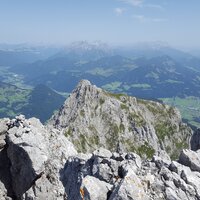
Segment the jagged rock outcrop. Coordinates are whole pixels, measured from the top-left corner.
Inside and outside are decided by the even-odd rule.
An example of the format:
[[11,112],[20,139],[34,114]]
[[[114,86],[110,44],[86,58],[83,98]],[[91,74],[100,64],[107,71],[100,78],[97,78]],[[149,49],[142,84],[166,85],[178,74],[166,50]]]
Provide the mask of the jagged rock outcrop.
[[198,171],[200,174],[200,150],[198,150],[195,152],[191,150],[184,149],[183,151],[182,149],[182,151],[179,158],[179,162],[185,165],[186,166],[190,167],[190,169],[194,171]]
[[111,94],[93,85],[88,81],[82,80],[66,101],[58,113],[53,116],[49,121],[49,127],[52,126],[62,131],[67,136],[69,140],[73,142],[77,149],[81,152],[91,152],[97,148],[102,147],[115,151],[120,145],[121,151],[132,151],[137,153],[142,156],[151,157],[156,152],[160,151],[161,149],[165,150],[173,157],[177,157],[181,149],[189,147],[189,141],[192,131],[186,124],[182,123],[180,114],[177,109],[168,106],[157,102],[143,100],[119,94]]
[[[121,154],[108,152],[107,150],[100,149],[92,154],[86,155],[80,154],[79,156],[70,158],[65,165],[63,179],[65,180],[67,196],[68,200],[91,200],[150,200],[200,200],[200,175],[199,170],[195,170],[190,163],[182,160],[181,156],[179,161],[171,161],[170,158],[163,160],[162,157],[156,156],[155,155],[151,161],[143,161],[137,154],[131,153],[125,153]],[[193,159],[193,153],[191,149],[188,155],[188,161]],[[109,154],[105,154],[106,150]],[[184,150],[182,154],[186,154]],[[198,159],[200,159],[199,153],[198,155]],[[102,154],[98,152],[103,152]]]
[[[60,180],[62,175],[61,170],[69,156],[76,155],[77,153],[73,146],[66,138],[66,137],[55,130],[47,131],[45,127],[40,122],[38,119],[34,118],[27,120],[21,115],[12,120],[7,120],[4,129],[4,135],[6,135],[6,139],[4,141],[6,145],[3,150],[5,154],[0,154],[0,171],[0,184],[1,200],[6,199],[8,195],[14,199],[34,199],[32,200],[41,199],[64,199],[65,193],[65,188]],[[8,174],[3,176],[3,169]],[[2,124],[5,121],[1,121]],[[4,188],[1,188],[3,184]]]

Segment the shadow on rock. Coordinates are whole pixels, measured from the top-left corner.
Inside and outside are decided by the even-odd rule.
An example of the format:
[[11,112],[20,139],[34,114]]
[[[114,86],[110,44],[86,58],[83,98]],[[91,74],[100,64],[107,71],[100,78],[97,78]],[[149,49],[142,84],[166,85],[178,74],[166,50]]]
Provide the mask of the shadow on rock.
[[92,166],[90,162],[92,162],[90,160],[86,161],[85,159],[76,157],[72,157],[70,158],[69,158],[65,165],[63,169],[60,170],[60,179],[62,183],[65,188],[66,195],[66,199],[71,200],[82,200],[84,195],[82,192],[81,187],[83,179],[86,175],[90,175],[92,174],[91,169],[92,171],[91,166]]
[[15,198],[12,188],[11,179],[11,175],[10,170],[11,164],[9,159],[7,155],[7,147],[4,147],[4,149],[0,151],[0,183],[1,181],[4,185],[7,191],[7,195],[12,198],[15,199]]
[[11,162],[11,167],[10,169],[12,181],[12,187],[15,195],[17,199],[23,198],[22,197],[22,196],[34,183],[37,179],[41,177],[41,174],[38,175],[33,168],[31,159],[29,157],[28,153],[24,151],[24,149],[12,143],[9,143],[9,147],[7,153],[8,151],[8,156]]

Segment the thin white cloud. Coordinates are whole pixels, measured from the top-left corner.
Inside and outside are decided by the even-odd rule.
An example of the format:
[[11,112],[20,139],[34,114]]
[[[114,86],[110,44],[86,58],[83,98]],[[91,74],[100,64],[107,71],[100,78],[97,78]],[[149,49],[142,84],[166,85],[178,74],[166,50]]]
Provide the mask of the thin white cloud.
[[165,18],[153,18],[147,17],[143,15],[133,15],[133,18],[138,21],[143,23],[146,22],[165,22],[169,20]]
[[[158,4],[153,4],[149,3],[148,5],[147,0],[117,0],[123,2],[132,6],[137,7],[141,9],[142,8],[147,8],[144,10],[149,9],[153,9],[163,11],[164,9],[164,7]],[[161,22],[165,22],[169,20],[165,18],[158,18],[146,17],[146,16],[142,14],[140,15],[133,15],[132,17],[136,20],[143,23],[146,22],[154,22],[156,23]],[[119,8],[116,8],[115,11],[118,15],[121,15],[124,11]]]
[[143,2],[143,0],[119,0],[123,2],[124,2],[133,6],[142,6]]
[[152,8],[156,9],[163,10],[163,7],[161,5],[157,4],[148,4],[143,0],[118,0],[120,1],[136,7],[143,7]]
[[115,8],[114,11],[117,15],[122,15],[125,11],[125,9],[123,8]]
[[133,15],[133,18],[141,22],[145,22],[147,18],[143,15]]
[[165,18],[164,18],[152,18],[151,21],[156,22],[165,22],[169,20]]
[[144,4],[143,6],[145,7],[152,8],[160,10],[161,10],[165,9],[160,5],[156,4]]

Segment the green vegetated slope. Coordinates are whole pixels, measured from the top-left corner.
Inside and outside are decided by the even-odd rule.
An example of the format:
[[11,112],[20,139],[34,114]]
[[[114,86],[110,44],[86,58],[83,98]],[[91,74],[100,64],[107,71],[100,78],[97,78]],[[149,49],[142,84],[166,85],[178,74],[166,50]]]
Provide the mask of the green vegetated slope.
[[28,104],[28,100],[31,90],[21,89],[13,85],[8,84],[0,82],[0,117],[13,117],[20,113],[21,113],[22,108]]
[[44,85],[37,85],[30,94],[28,99],[28,103],[27,105],[23,107],[22,111],[28,118],[33,116],[39,118],[41,122],[45,122],[47,120],[52,116],[53,112],[57,110],[64,102],[65,101],[65,97],[57,93],[46,86]]
[[178,97],[170,98],[165,98],[161,99],[163,102],[172,106],[177,107],[180,111],[184,120],[185,120],[190,124],[195,127],[200,127],[200,99],[199,97],[189,96],[187,97],[182,98]]
[[[166,104],[173,106],[171,107],[176,107],[180,110],[182,117],[186,123],[187,123],[193,127],[194,128],[199,128],[200,126],[200,97],[194,96],[190,96],[178,97],[179,96],[175,97],[163,98],[159,98],[157,99],[162,101]],[[152,87],[148,84],[142,83],[144,84],[137,84],[125,85],[121,82],[113,82],[102,86],[102,88],[112,92],[118,92],[127,93],[127,90],[130,90],[130,88],[137,88],[144,91],[145,89],[147,90],[151,88]]]
[[19,114],[24,114],[28,117],[37,117],[43,122],[44,122],[52,115],[54,111],[60,107],[63,103],[65,99],[66,98],[61,95],[60,95],[49,88],[43,85],[38,86],[33,89],[23,89],[10,84],[5,83],[1,82],[0,85],[0,116],[1,118],[6,117],[10,117],[10,118],[14,117]]

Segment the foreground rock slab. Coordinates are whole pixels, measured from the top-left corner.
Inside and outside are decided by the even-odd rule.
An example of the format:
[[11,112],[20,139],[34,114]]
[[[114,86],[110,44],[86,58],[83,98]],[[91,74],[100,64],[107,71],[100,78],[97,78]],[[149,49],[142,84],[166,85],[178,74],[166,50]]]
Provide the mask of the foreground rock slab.
[[[55,130],[48,130],[41,124],[39,120],[35,118],[27,119],[23,116],[19,116],[14,119],[7,122],[6,145],[6,152],[7,160],[9,160],[10,165],[9,167],[11,179],[12,194],[10,196],[14,199],[34,199],[32,200],[41,199],[63,199],[65,195],[65,188],[60,180],[62,175],[61,170],[70,155],[71,156],[76,155],[77,153],[73,145],[68,141],[64,135],[60,133]],[[5,193],[5,187],[1,192]],[[1,198],[3,200],[3,193]]]

